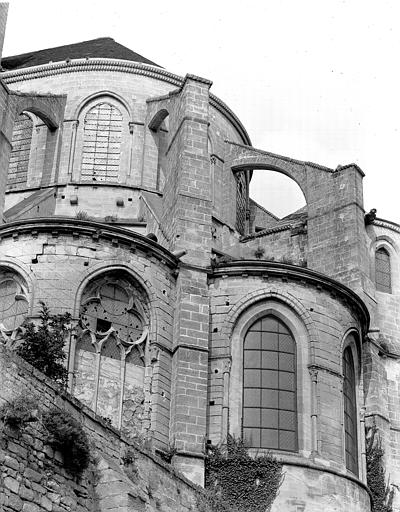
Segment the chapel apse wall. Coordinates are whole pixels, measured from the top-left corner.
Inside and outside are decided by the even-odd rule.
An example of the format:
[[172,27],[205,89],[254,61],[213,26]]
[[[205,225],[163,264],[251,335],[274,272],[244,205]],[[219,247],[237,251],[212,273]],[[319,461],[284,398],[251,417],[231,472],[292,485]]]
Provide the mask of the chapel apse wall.
[[[203,484],[205,443],[223,441],[229,433],[246,436],[253,451],[270,449],[285,464],[286,478],[273,510],[332,510],[370,512],[365,470],[364,422],[378,425],[385,443],[387,465],[394,482],[399,478],[397,408],[398,386],[399,229],[378,221],[366,222],[362,194],[362,171],[354,164],[333,169],[253,148],[245,129],[230,109],[211,93],[211,81],[191,74],[181,78],[151,64],[85,57],[5,72],[3,132],[8,141],[3,152],[4,169],[9,169],[4,221],[0,231],[0,292],[11,300],[8,314],[0,308],[2,340],[12,348],[19,340],[23,318],[38,320],[40,299],[46,302],[54,313],[72,312],[74,327],[67,344],[69,351],[69,388],[82,402],[132,436],[145,435],[159,450],[177,449],[172,464],[195,482]],[[249,199],[249,184],[253,170],[281,172],[295,181],[305,197],[306,207],[280,220]]]

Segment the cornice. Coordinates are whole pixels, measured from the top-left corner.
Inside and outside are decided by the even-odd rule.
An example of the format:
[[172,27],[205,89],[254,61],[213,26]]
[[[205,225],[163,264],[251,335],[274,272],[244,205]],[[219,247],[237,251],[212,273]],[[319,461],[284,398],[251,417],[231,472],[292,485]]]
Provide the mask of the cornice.
[[395,223],[394,222],[379,218],[376,218],[371,224],[375,226],[377,226],[389,229],[398,233],[400,233],[400,225]]
[[[165,69],[141,63],[123,60],[100,58],[87,58],[51,63],[15,70],[3,72],[0,76],[4,83],[8,84],[51,76],[62,74],[88,71],[119,72],[135,74],[157,79],[171,84],[179,88],[183,85],[185,78],[167,71]],[[249,135],[239,119],[229,107],[214,94],[210,93],[210,104],[230,121],[238,131],[243,140],[247,145],[251,146],[251,141]],[[200,79],[208,83],[209,81],[205,79]]]
[[293,225],[289,223],[278,226],[274,226],[257,232],[246,235],[240,238],[240,242],[242,243],[271,234],[276,233],[283,231],[290,230],[293,228]]
[[110,225],[94,221],[87,221],[65,217],[54,217],[48,218],[25,219],[0,225],[0,240],[11,237],[17,239],[19,235],[29,234],[36,237],[39,233],[50,233],[55,238],[61,235],[74,237],[85,236],[90,236],[94,241],[105,240],[113,244],[125,247],[132,252],[140,250],[155,257],[162,263],[175,270],[180,260],[162,246],[147,237],[124,228]]
[[252,276],[259,276],[264,278],[275,277],[293,281],[302,281],[311,284],[319,290],[323,290],[335,294],[354,307],[362,321],[364,333],[366,333],[369,325],[370,319],[368,308],[359,296],[352,290],[338,281],[316,271],[306,268],[283,263],[257,260],[240,260],[217,264],[214,268],[208,279],[239,276],[245,277]]

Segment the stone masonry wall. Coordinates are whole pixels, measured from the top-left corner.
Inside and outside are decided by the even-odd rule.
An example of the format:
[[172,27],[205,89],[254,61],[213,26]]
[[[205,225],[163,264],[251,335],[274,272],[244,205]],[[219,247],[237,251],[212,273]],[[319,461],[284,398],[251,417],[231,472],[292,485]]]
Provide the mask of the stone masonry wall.
[[[370,512],[370,502],[365,483],[365,462],[362,457],[363,449],[361,415],[359,419],[359,449],[360,473],[357,480],[345,467],[344,446],[342,382],[342,351],[346,334],[351,328],[361,333],[361,327],[356,314],[348,304],[330,291],[314,285],[304,280],[292,280],[289,273],[284,273],[281,278],[268,275],[268,267],[264,268],[264,277],[251,275],[243,262],[243,269],[235,275],[229,275],[229,269],[218,268],[218,277],[210,277],[211,324],[210,333],[209,402],[207,424],[208,438],[214,443],[220,442],[228,433],[241,434],[241,413],[242,393],[240,375],[234,372],[235,358],[240,358],[240,342],[235,326],[240,325],[243,317],[251,324],[255,314],[261,315],[272,308],[276,315],[284,315],[282,308],[292,312],[308,333],[304,336],[301,329],[293,333],[296,339],[298,359],[297,375],[299,453],[274,452],[284,464],[286,475],[277,499],[272,508],[272,512],[284,510],[289,512],[325,510]],[[359,379],[357,406],[362,407],[362,387]],[[279,316],[284,322],[286,316]],[[315,422],[309,420],[313,415]]]
[[93,231],[93,236],[87,236],[77,223],[66,231],[60,232],[53,229],[36,232],[34,226],[28,233],[20,234],[15,230],[13,237],[3,237],[0,246],[0,267],[4,270],[13,270],[25,280],[29,297],[29,314],[37,318],[41,300],[47,304],[53,314],[68,312],[72,313],[73,319],[77,320],[79,313],[79,291],[91,276],[99,275],[113,269],[131,273],[146,291],[148,295],[150,315],[150,347],[154,344],[159,347],[160,360],[154,355],[153,366],[148,369],[151,373],[151,428],[158,443],[162,446],[169,446],[169,422],[171,362],[173,315],[173,306],[175,299],[175,279],[171,274],[171,270],[157,259],[136,248],[133,237],[130,248],[116,239],[107,241]]
[[0,508],[5,512],[140,512],[148,511],[183,512],[196,511],[196,497],[198,490],[159,459],[131,444],[114,429],[109,427],[98,417],[72,397],[64,392],[42,374],[0,344],[0,406],[22,394],[36,400],[41,411],[47,411],[54,407],[67,410],[81,423],[89,438],[91,446],[91,463],[81,479],[68,474],[64,468],[62,454],[53,450],[48,443],[44,428],[39,421],[30,423],[19,432],[3,426],[0,432]]
[[[214,443],[221,440],[221,429],[222,407],[224,403],[224,395],[227,391],[223,385],[224,374],[223,361],[231,357],[234,349],[231,345],[228,319],[232,316],[232,311],[244,311],[258,303],[268,307],[268,301],[279,300],[295,310],[307,327],[309,334],[307,353],[307,360],[302,361],[302,372],[307,372],[306,379],[311,382],[307,367],[311,365],[318,369],[317,399],[318,403],[318,429],[317,436],[318,452],[323,459],[333,467],[340,469],[344,467],[344,437],[341,419],[342,402],[341,375],[342,345],[345,334],[350,328],[354,328],[360,332],[360,326],[353,312],[342,302],[323,290],[318,290],[312,285],[295,281],[270,277],[265,279],[250,275],[246,277],[239,276],[213,279],[210,284],[211,315],[212,321],[210,329],[210,352],[211,366],[209,374],[209,400],[213,401],[213,405],[209,407],[208,426],[208,434]],[[304,447],[305,453],[311,448],[311,431],[305,432]],[[308,403],[310,396],[299,394],[299,400],[304,400]],[[237,389],[238,397],[242,391]]]

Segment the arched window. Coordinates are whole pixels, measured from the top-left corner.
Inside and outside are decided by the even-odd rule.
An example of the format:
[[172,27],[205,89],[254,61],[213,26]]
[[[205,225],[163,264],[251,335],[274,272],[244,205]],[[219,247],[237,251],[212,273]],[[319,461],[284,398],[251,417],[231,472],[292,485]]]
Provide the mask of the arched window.
[[114,106],[109,103],[98,103],[87,112],[84,121],[83,147],[81,173],[81,179],[84,181],[100,181],[114,182],[118,181],[119,175],[123,117],[120,111]]
[[390,258],[389,254],[385,248],[379,248],[375,254],[375,273],[376,289],[382,292],[391,293],[391,271]]
[[272,315],[268,315],[256,321],[248,330],[245,336],[243,348],[243,436],[251,447],[289,451],[297,451],[297,415],[296,370],[296,346],[295,341],[290,331],[281,320]]
[[[144,402],[143,393],[146,342],[148,334],[148,325],[145,296],[129,279],[115,273],[111,273],[97,279],[88,285],[83,294],[81,302],[80,325],[74,356],[74,379],[73,394],[99,414],[110,419],[115,426],[127,428],[132,434],[132,429],[139,421]],[[133,408],[136,415],[135,419],[128,422]]]
[[246,226],[248,197],[248,180],[246,171],[241,171],[235,174],[236,182],[236,227],[240,234],[244,235],[246,230]]
[[346,463],[346,468],[358,476],[358,456],[357,425],[356,385],[356,378],[354,361],[351,348],[349,345],[343,352],[343,390],[344,412],[345,453]]
[[13,271],[0,271],[0,340],[2,337],[4,341],[10,343],[15,340],[17,332],[27,316],[28,310],[28,296],[25,284]]
[[12,139],[12,149],[10,157],[8,172],[7,185],[10,188],[14,188],[26,186],[27,182],[28,172],[33,130],[34,123],[30,116],[26,112],[19,115],[14,124]]

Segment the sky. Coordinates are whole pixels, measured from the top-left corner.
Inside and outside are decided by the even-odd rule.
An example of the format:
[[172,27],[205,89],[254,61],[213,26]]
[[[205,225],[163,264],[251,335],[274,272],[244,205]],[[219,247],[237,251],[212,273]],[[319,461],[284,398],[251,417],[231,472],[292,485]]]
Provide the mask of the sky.
[[[212,92],[218,96],[235,112],[246,128],[255,147],[301,160],[312,161],[332,168],[354,162],[364,171],[364,203],[366,212],[376,207],[378,216],[400,224],[399,192],[400,188],[400,168],[397,157],[400,138],[400,73],[399,69],[400,29],[400,2],[396,0],[240,0],[151,0],[75,1],[11,0],[3,54],[7,56],[102,37],[108,36],[178,75],[192,73],[213,80]],[[281,216],[300,207],[303,200],[296,184],[285,185],[285,178],[269,171],[256,171],[250,191],[251,196],[268,209]]]

